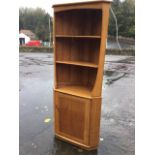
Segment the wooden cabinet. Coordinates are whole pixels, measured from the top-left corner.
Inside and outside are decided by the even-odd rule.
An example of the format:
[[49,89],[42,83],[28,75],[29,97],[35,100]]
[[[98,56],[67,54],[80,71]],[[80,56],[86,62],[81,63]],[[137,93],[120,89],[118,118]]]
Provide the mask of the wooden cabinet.
[[101,107],[101,96],[102,88],[103,68],[104,62],[108,24],[108,19],[109,15],[110,1],[91,1],[89,2],[73,3],[54,5],[54,36],[54,75],[54,93],[55,133],[58,138],[76,145],[85,149],[90,150],[97,148],[99,140],[100,117]]
[[90,107],[89,100],[87,99],[81,98],[74,96],[57,92],[56,91],[55,98],[55,106],[56,118],[58,123],[55,124],[57,124],[56,129],[59,132],[57,133],[64,136],[67,138],[73,139],[81,143],[87,143],[88,139],[88,136],[86,132],[83,131],[86,131],[88,129],[89,125],[89,110],[88,110]]
[[91,145],[91,147],[96,148],[97,143],[98,145],[99,137],[100,116],[101,102],[101,98],[94,98],[90,99],[66,94],[68,93],[61,93],[56,91],[54,96],[55,98],[54,102],[55,102],[54,106],[55,112],[55,125],[56,135],[57,137],[70,142],[76,145],[79,145],[84,148],[89,149]]

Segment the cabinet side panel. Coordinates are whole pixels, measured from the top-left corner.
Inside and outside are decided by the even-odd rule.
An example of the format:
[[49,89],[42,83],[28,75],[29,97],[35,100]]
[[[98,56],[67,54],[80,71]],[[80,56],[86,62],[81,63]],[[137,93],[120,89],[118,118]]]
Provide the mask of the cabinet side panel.
[[55,90],[54,93],[54,129],[57,134],[58,132],[59,126],[58,119],[59,121],[59,117],[58,112],[59,114],[58,107],[58,95],[56,94],[58,94]]
[[95,83],[92,93],[92,96],[95,97],[100,97],[101,95],[102,88],[103,72],[104,64],[105,56],[106,42],[108,29],[109,17],[109,12],[110,4],[106,3],[103,3],[102,6],[102,23],[101,30],[102,28],[101,36],[101,40],[100,49],[98,70]]
[[100,124],[101,107],[101,100],[103,99],[99,98],[94,98],[96,99],[92,99],[91,105],[90,116],[90,144],[88,145],[93,146],[97,146],[99,142],[99,138]]
[[53,18],[53,49],[54,55],[53,59],[54,69],[54,88],[57,88],[57,84],[56,75],[56,61],[55,63],[56,59],[56,45],[55,32],[55,28],[56,28],[55,24],[56,18],[55,17],[55,13],[54,11]]

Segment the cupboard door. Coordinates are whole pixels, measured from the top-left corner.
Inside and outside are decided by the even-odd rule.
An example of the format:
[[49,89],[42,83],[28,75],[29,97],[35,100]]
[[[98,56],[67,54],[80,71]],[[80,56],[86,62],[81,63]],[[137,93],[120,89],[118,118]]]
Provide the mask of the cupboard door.
[[90,103],[89,105],[90,100],[77,97],[65,94],[56,92],[55,95],[55,117],[56,129],[57,134],[61,134],[60,135],[70,139],[75,140],[82,143],[87,144],[88,144],[88,138],[89,132],[88,134],[89,128],[89,115]]

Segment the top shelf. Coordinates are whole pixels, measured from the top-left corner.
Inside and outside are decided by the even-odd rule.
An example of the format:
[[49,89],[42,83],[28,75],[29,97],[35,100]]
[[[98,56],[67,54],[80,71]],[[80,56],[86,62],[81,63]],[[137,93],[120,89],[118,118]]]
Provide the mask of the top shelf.
[[88,38],[92,39],[90,38],[95,39],[100,39],[101,37],[101,36],[87,35],[88,36],[84,35],[57,35],[54,37],[59,38]]
[[53,5],[52,7],[65,6],[75,5],[88,4],[94,4],[102,2],[103,3],[104,1],[104,3],[108,2],[112,2],[114,0],[94,0],[96,1],[92,0],[87,0],[83,1],[75,2],[70,3],[72,2],[68,3],[70,2],[66,3],[58,3]]
[[61,12],[59,12],[55,13],[55,22],[54,26],[55,30],[55,35],[59,37],[65,37],[88,38],[101,38],[101,30],[102,14],[102,10],[98,9],[78,9],[76,10],[68,10]]

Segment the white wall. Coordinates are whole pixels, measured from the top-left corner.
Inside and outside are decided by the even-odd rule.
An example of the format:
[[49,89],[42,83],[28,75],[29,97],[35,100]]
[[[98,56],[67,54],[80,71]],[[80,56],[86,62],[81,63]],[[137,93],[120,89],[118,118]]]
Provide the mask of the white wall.
[[25,43],[28,43],[30,41],[30,37],[29,37],[26,35],[22,33],[20,33],[19,36],[19,38],[25,38]]

